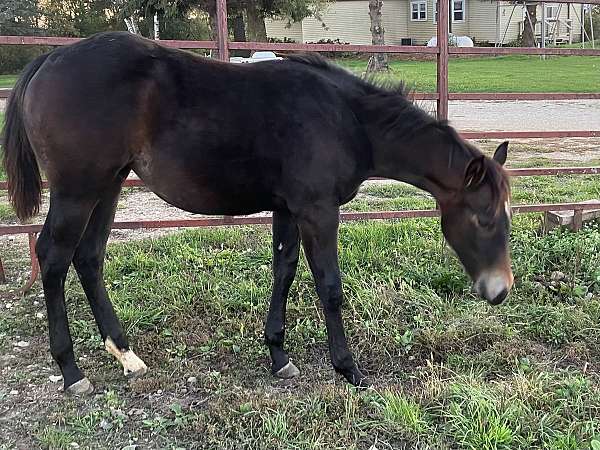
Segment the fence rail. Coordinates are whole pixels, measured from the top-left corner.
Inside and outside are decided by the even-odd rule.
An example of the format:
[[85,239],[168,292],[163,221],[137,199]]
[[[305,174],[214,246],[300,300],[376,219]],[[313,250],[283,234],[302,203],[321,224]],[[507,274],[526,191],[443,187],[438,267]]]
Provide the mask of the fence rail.
[[[600,49],[497,47],[449,47],[448,36],[449,2],[438,0],[437,47],[389,45],[357,45],[244,42],[229,42],[228,33],[226,0],[215,0],[217,8],[217,39],[213,41],[159,40],[160,45],[185,49],[218,50],[220,59],[229,60],[229,50],[313,51],[318,52],[346,52],[435,55],[437,62],[437,93],[413,93],[412,97],[417,100],[434,100],[437,104],[437,115],[439,119],[448,119],[448,101],[455,100],[565,100],[600,99],[600,93],[450,93],[448,87],[448,66],[450,56],[471,55],[484,55],[493,56],[519,54],[542,55],[600,56]],[[271,216],[257,215],[258,216],[211,217],[177,220],[152,220],[117,222],[113,223],[113,229],[130,229],[221,226],[271,223]],[[498,138],[513,138],[600,137],[600,130],[570,131],[464,131],[460,134],[467,139]],[[359,220],[395,219],[439,216],[439,211],[435,209],[422,210],[347,212],[340,213],[343,221]],[[574,223],[580,225],[583,210],[600,209],[600,201],[581,203],[518,205],[512,207],[514,213],[558,211],[574,210]],[[0,236],[11,234],[28,234],[31,263],[31,275],[23,290],[28,290],[34,283],[39,271],[35,250],[36,235],[41,229],[41,225],[0,225]],[[0,45],[38,45],[59,46],[73,44],[81,39],[61,37],[42,37],[0,36]],[[530,168],[509,170],[510,176],[600,174],[600,167],[578,168]],[[559,0],[558,3],[583,3],[600,5],[600,0]],[[143,181],[131,179],[124,182],[127,187],[142,187]],[[0,99],[9,97],[10,89],[0,89]],[[5,281],[4,269],[0,258],[0,283]],[[6,182],[0,182],[0,189],[6,189]]]

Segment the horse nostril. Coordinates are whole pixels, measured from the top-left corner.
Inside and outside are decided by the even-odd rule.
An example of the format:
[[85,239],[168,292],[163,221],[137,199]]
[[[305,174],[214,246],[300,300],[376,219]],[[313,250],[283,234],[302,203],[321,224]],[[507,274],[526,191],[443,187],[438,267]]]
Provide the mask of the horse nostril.
[[502,303],[506,298],[508,294],[509,290],[505,288],[505,289],[500,292],[496,297],[487,301],[492,305],[498,305]]

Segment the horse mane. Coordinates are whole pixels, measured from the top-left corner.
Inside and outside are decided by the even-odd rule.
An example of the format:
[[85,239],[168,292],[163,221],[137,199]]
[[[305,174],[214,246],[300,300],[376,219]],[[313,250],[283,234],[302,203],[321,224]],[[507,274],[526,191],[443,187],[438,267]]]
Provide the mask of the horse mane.
[[[390,134],[408,139],[428,128],[434,128],[448,136],[455,146],[465,153],[469,157],[473,159],[481,157],[483,153],[472,145],[468,144],[446,120],[438,120],[416,105],[411,97],[412,91],[403,80],[399,82],[378,79],[372,75],[357,76],[348,70],[333,63],[329,60],[316,53],[295,53],[281,56],[288,60],[312,67],[338,85],[343,86],[348,93],[351,103],[359,120],[363,123],[377,126],[383,134]],[[502,205],[510,197],[510,191],[507,172],[491,158],[485,157],[484,161],[486,172],[485,180],[489,181],[492,191],[493,198],[496,205]]]
[[344,87],[345,93],[349,96],[354,109],[361,122],[378,125],[384,133],[401,134],[406,137],[410,137],[423,128],[439,123],[436,119],[415,104],[411,98],[412,90],[406,83],[379,79],[372,74],[367,74],[360,77],[316,53],[295,53],[282,56],[287,60],[306,65],[314,69],[334,82]]

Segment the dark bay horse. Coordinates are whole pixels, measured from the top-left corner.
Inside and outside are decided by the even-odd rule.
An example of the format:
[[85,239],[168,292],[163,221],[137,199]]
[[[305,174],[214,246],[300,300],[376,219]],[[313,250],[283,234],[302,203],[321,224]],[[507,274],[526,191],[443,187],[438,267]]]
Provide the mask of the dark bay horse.
[[40,168],[50,182],[50,209],[37,245],[48,316],[51,353],[63,373],[65,390],[80,395],[94,388],[76,364],[65,308],[64,284],[69,265],[73,263],[88,299],[107,350],[119,359],[127,376],[145,374],[147,367],[132,351],[108,297],[102,276],[105,248],[122,184],[132,169],[152,191],[171,204],[194,213],[228,215],[273,211],[273,290],[265,331],[274,376],[289,378],[299,374],[284,349],[286,301],[296,271],[301,241],[324,309],[332,367],[354,385],[366,384],[347,345],[340,310],[343,296],[337,250],[339,207],[353,198],[362,182],[373,175],[407,182],[431,193],[441,206],[443,233],[473,280],[476,290],[492,304],[503,302],[513,284],[508,247],[510,219],[508,179],[502,166],[506,160],[507,142],[499,146],[492,160],[460,138],[450,126],[434,119],[411,103],[402,88],[382,87],[361,79],[313,55],[290,56],[283,60],[247,65],[234,65],[206,59],[125,33],[103,33],[40,57],[28,66],[15,86],[8,104],[4,134],[4,163],[8,176],[10,200],[21,220],[37,213],[41,199]]

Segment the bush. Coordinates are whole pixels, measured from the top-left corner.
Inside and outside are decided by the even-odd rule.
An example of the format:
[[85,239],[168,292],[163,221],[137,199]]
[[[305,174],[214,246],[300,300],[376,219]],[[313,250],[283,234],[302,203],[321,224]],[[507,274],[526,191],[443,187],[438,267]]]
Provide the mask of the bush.
[[13,74],[21,72],[26,65],[35,58],[40,55],[46,53],[52,49],[52,47],[46,46],[32,46],[10,45],[0,46],[0,74]]
[[267,40],[267,42],[272,43],[297,43],[295,40],[287,37],[285,37],[282,39],[274,37],[268,37]]
[[[321,52],[322,55],[331,58],[347,58],[354,57],[358,54],[355,52]],[[319,44],[342,45],[350,45],[350,42],[342,42],[339,38],[334,40],[330,39],[321,39],[316,42],[307,42],[310,44]]]

